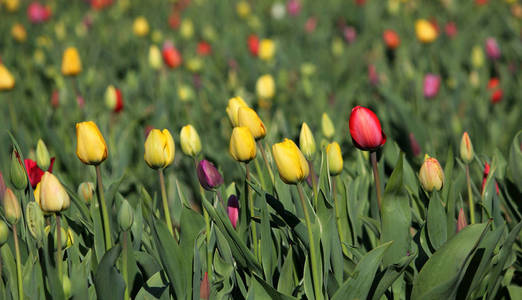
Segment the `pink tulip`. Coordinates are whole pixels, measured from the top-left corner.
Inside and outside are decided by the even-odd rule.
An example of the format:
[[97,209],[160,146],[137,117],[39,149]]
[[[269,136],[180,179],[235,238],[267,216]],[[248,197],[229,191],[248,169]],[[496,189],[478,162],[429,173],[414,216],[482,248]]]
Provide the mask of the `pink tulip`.
[[301,5],[299,0],[289,0],[287,3],[287,10],[290,16],[297,16],[300,12],[301,8]]
[[227,213],[230,221],[235,230],[235,227],[236,229],[239,213],[239,203],[236,195],[231,195],[228,200],[227,207]]
[[367,108],[358,106],[352,109],[349,121],[350,132],[354,146],[362,150],[374,151],[383,146],[386,141],[386,135],[383,133],[379,119],[374,112]]
[[198,163],[197,168],[197,175],[200,183],[202,187],[209,191],[214,189],[224,183],[223,178],[213,163],[207,160],[203,160]]
[[305,24],[305,30],[307,33],[311,33],[315,31],[317,24],[317,18],[312,16],[313,17],[308,18]]
[[38,2],[33,2],[28,6],[27,11],[27,15],[31,23],[36,24],[42,23],[46,21],[50,18],[52,13],[51,12],[50,8],[43,5]]
[[346,41],[346,42],[350,44],[354,42],[357,36],[357,34],[356,29],[352,26],[345,26],[343,30],[343,34]]
[[424,78],[423,87],[424,97],[430,99],[430,98],[434,98],[438,93],[440,86],[440,77],[437,75],[431,74],[427,74]]
[[501,52],[497,42],[495,38],[491,37],[489,38],[487,38],[485,44],[485,48],[487,56],[492,60],[495,60],[500,58],[501,54]]

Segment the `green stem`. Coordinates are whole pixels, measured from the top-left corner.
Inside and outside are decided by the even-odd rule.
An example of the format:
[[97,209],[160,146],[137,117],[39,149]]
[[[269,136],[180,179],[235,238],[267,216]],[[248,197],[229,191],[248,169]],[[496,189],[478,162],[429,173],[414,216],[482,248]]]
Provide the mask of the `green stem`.
[[306,203],[302,187],[300,183],[298,183],[297,186],[301,203],[305,217],[306,224],[308,233],[310,250],[310,257],[312,272],[315,299],[318,300],[322,299],[322,290],[319,284],[319,276],[316,258],[316,252],[315,243],[312,231],[310,216],[309,216],[307,203]]
[[312,176],[312,187],[314,195],[314,208],[317,209],[318,203],[318,184],[312,161],[308,161],[310,170],[310,176]]
[[22,279],[22,271],[21,260],[20,251],[18,239],[17,232],[16,224],[13,224],[12,226],[14,242],[15,246],[16,264],[17,276],[18,292],[19,298],[20,300],[24,300],[23,282]]
[[262,157],[265,163],[265,165],[268,170],[273,186],[275,186],[275,179],[273,174],[272,169],[267,159],[266,153],[262,144],[260,141],[257,141],[258,148],[259,148],[262,155]]
[[60,282],[62,282],[62,253],[61,232],[61,221],[60,214],[56,212],[56,226],[57,234],[56,239],[57,237],[57,252],[56,256],[57,272]]
[[336,183],[337,177],[334,177],[332,181],[332,196],[334,201],[336,218],[336,223],[338,228],[338,232],[342,248],[344,254],[348,256],[348,250],[344,242],[345,242],[344,237],[344,229],[341,223],[341,212],[339,206],[339,202],[336,195]]
[[97,184],[98,188],[98,197],[100,205],[102,212],[103,225],[104,229],[105,241],[105,248],[107,252],[112,246],[112,242],[109,217],[107,207],[105,200],[100,165],[96,165]]
[[167,197],[165,185],[165,181],[163,171],[163,169],[159,169],[158,171],[160,182],[163,206],[166,223],[170,232],[173,237],[174,235],[172,224],[169,207]]
[[128,257],[128,247],[127,242],[128,232],[124,230],[123,234],[122,249],[122,273],[125,283],[126,286],[124,295],[125,299],[125,300],[129,300],[130,299],[129,292],[130,284],[129,286],[128,269],[127,263]]
[[475,220],[474,205],[472,193],[470,176],[469,171],[469,166],[470,165],[466,164],[466,172],[467,184],[468,196],[470,215],[470,223],[473,224],[475,223]]
[[265,180],[259,164],[259,161],[256,159],[254,159],[254,163],[255,163],[256,170],[258,174],[259,179],[263,188],[263,189],[267,189]]
[[372,166],[373,168],[374,177],[376,188],[377,199],[378,203],[379,211],[381,210],[382,197],[381,188],[380,178],[378,169],[377,164],[377,156],[375,151],[372,151],[370,154]]
[[254,201],[251,189],[249,184],[248,181],[250,181],[250,174],[249,167],[248,163],[245,163],[246,173],[246,181],[245,181],[247,197],[249,203],[250,211],[252,236],[252,240],[253,244],[255,257],[259,260],[258,251],[258,245],[257,234],[256,225],[254,219],[255,216]]

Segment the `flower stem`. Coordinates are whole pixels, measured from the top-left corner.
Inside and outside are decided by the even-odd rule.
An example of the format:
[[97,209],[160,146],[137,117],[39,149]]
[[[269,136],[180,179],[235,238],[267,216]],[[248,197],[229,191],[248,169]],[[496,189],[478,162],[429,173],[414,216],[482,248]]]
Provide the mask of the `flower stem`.
[[376,192],[379,210],[380,212],[381,208],[382,200],[381,186],[379,173],[377,165],[377,155],[375,151],[372,151],[370,154],[372,166],[373,167],[374,179],[376,187]]
[[273,186],[275,186],[275,179],[273,174],[272,169],[267,159],[266,153],[262,144],[260,141],[257,141],[257,145],[260,150],[263,159],[265,163],[265,165],[268,170]]
[[317,209],[318,203],[318,184],[312,161],[308,161],[310,170],[310,175],[312,178],[312,187],[314,195],[314,208]]
[[475,220],[474,205],[472,193],[470,176],[469,171],[469,166],[470,165],[466,164],[466,172],[467,184],[468,196],[470,215],[470,223],[473,224],[475,223]]
[[62,282],[62,253],[61,232],[61,221],[60,214],[56,212],[55,218],[56,216],[56,223],[57,237],[56,235],[57,241],[57,252],[56,257],[57,271],[58,277],[60,282]]
[[112,242],[109,217],[107,207],[105,200],[100,165],[96,165],[97,184],[98,188],[98,198],[101,206],[103,223],[105,239],[105,248],[107,252],[112,246]]
[[21,260],[19,244],[18,240],[16,224],[13,224],[12,226],[14,242],[15,246],[16,264],[17,275],[18,291],[18,295],[20,300],[24,300],[24,293],[23,288],[22,273]]
[[267,189],[265,179],[261,170],[261,168],[258,160],[256,159],[254,159],[255,166],[258,174],[259,179],[263,188],[263,189]]
[[128,231],[123,231],[122,252],[122,273],[125,283],[126,286],[124,295],[125,299],[125,300],[129,300],[130,299],[129,294],[130,284],[129,286],[128,269],[127,263],[128,257],[128,244],[127,246]]
[[255,257],[259,260],[258,251],[258,247],[257,234],[256,225],[254,220],[255,212],[254,205],[254,201],[251,189],[249,184],[248,181],[250,181],[250,174],[249,167],[248,163],[245,163],[246,172],[246,176],[245,187],[247,198],[249,203],[250,211],[252,236],[252,240],[253,244]]
[[313,236],[310,217],[308,211],[308,207],[306,203],[305,204],[305,199],[302,187],[300,183],[298,183],[297,186],[301,203],[305,217],[306,224],[308,232],[310,251],[310,259],[312,271],[313,282],[315,299],[318,300],[323,298],[322,295],[321,288],[319,285],[319,275],[316,260],[316,251],[315,244]]
[[332,181],[332,195],[334,202],[335,207],[336,221],[338,229],[338,232],[343,253],[348,256],[348,250],[344,242],[344,229],[341,223],[341,213],[339,205],[339,202],[336,195],[336,185],[337,177],[335,176]]
[[166,221],[167,226],[172,236],[174,236],[174,235],[170,213],[167,197],[165,185],[165,181],[163,171],[163,169],[159,169],[158,171],[160,183],[162,198],[164,213]]

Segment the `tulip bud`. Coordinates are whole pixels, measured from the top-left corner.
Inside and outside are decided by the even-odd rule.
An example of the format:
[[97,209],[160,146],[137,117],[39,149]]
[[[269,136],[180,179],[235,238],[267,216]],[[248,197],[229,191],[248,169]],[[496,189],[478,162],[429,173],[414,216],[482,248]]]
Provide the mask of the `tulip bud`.
[[471,61],[472,65],[476,68],[478,68],[482,67],[484,60],[484,54],[482,48],[479,46],[477,45],[472,48],[471,59]]
[[9,71],[4,65],[0,63],[0,91],[9,90],[13,88],[15,84],[15,80],[11,73]]
[[302,181],[308,177],[309,171],[309,166],[304,156],[295,143],[291,140],[285,138],[283,142],[277,143],[272,146],[272,153],[278,169],[280,177],[286,184],[294,184]]
[[9,237],[9,229],[7,225],[4,221],[0,220],[0,248],[6,243]]
[[420,146],[417,141],[414,134],[412,133],[410,133],[409,136],[410,145],[412,153],[414,156],[418,156],[420,154],[421,150]]
[[357,37],[357,32],[354,26],[347,26],[343,28],[343,34],[344,38],[348,44],[354,43]]
[[272,4],[270,11],[272,18],[277,19],[275,20],[280,20],[284,18],[286,14],[286,9],[283,3],[279,2],[276,2]]
[[424,161],[419,172],[419,179],[424,189],[428,192],[435,190],[439,191],[442,187],[444,182],[444,174],[442,168],[439,163],[437,159],[430,157],[426,153]]
[[259,58],[263,60],[268,61],[272,59],[275,53],[275,44],[273,40],[269,39],[262,39],[259,44],[259,49],[258,54]]
[[[483,194],[485,190],[488,176],[490,171],[490,166],[486,161],[483,173],[483,179],[481,189],[481,194]],[[496,194],[499,195],[499,190],[498,183],[495,181]]]
[[25,189],[27,185],[27,175],[25,170],[20,160],[19,155],[16,151],[17,150],[13,150],[11,157],[10,176],[10,178],[11,182],[16,189],[21,190]]
[[383,39],[387,47],[392,50],[396,49],[400,44],[400,39],[398,35],[395,31],[391,29],[388,29],[384,31],[383,35]]
[[243,18],[243,19],[247,17],[250,13],[251,9],[250,5],[247,1],[241,0],[243,1],[238,2],[236,6],[236,10],[239,17]]
[[329,139],[332,138],[335,132],[335,128],[332,122],[327,113],[323,113],[322,115],[321,124],[322,131],[324,136]]
[[239,108],[242,107],[249,107],[246,103],[241,97],[237,96],[230,99],[229,99],[227,108],[226,109],[227,114],[231,123],[233,124],[231,125],[235,127],[239,126],[238,113]]
[[6,6],[7,11],[12,12],[14,12],[18,10],[20,2],[20,0],[5,0],[4,2],[5,8]]
[[51,162],[49,153],[47,148],[43,140],[39,139],[37,144],[36,151],[36,158],[37,164],[40,169],[44,171],[48,170]]
[[489,59],[494,60],[499,59],[501,56],[501,52],[497,42],[495,38],[491,37],[490,37],[486,39],[485,46],[486,53],[489,58]]
[[133,223],[134,218],[134,214],[132,206],[129,204],[127,200],[123,200],[118,213],[118,222],[121,230],[124,231],[128,231],[131,227]]
[[183,59],[180,53],[174,46],[171,42],[165,42],[163,47],[162,54],[164,62],[169,68],[175,68],[179,67],[182,63]]
[[78,188],[77,192],[81,200],[83,200],[86,204],[90,203],[93,197],[95,191],[95,187],[94,183],[90,182],[82,182],[78,187]]
[[499,85],[500,85],[500,80],[497,78],[491,78],[488,82],[487,88],[491,93],[490,101],[494,104],[499,102],[502,100],[503,96],[503,92]]
[[352,109],[349,121],[350,132],[354,146],[362,150],[374,151],[383,146],[386,141],[386,136],[382,130],[380,122],[378,118],[373,111],[364,107],[357,106]]
[[460,208],[457,221],[457,227],[456,231],[457,233],[463,229],[468,225],[467,221],[463,208]]
[[424,78],[423,85],[423,89],[424,97],[429,98],[427,99],[433,98],[437,95],[440,87],[440,77],[436,75],[432,74],[427,74]]
[[4,211],[4,215],[7,221],[12,225],[13,225],[17,224],[21,217],[21,209],[18,200],[13,192],[10,188],[7,188],[5,192],[3,201]]
[[173,162],[175,154],[175,146],[174,141],[170,133],[166,128],[161,131],[158,129],[152,129],[148,135],[144,145],[145,149],[144,159],[149,166],[154,169],[162,169],[167,167]]
[[244,127],[248,127],[252,134],[256,140],[264,138],[266,134],[266,129],[264,124],[257,114],[254,110],[248,107],[239,107],[238,112],[238,126]]
[[474,153],[473,148],[471,141],[467,132],[464,132],[462,136],[461,142],[460,145],[460,154],[461,158],[465,163],[469,163],[472,161]]
[[63,75],[68,76],[73,76],[77,75],[82,71],[82,67],[80,57],[76,48],[74,47],[68,47],[64,52],[62,60],[62,68],[61,70]]
[[63,293],[64,295],[64,299],[69,299],[71,296],[71,291],[72,287],[71,282],[68,276],[64,274],[63,273],[61,282],[62,282]]
[[70,204],[70,200],[69,196],[64,188],[58,179],[51,173],[45,172],[41,179],[40,202],[41,207],[44,212],[60,212],[69,208]]
[[229,151],[231,155],[236,161],[248,163],[248,162],[256,157],[256,146],[254,138],[250,130],[246,127],[235,127],[232,132],[231,138],[230,140]]
[[180,140],[181,146],[183,153],[189,156],[195,157],[200,153],[201,149],[201,142],[198,133],[195,128],[191,125],[187,125],[182,127],[180,134]]
[[91,121],[76,123],[76,127],[77,143],[76,153],[79,159],[85,164],[93,165],[97,165],[104,161],[107,157],[108,153],[106,144],[104,139],[96,124]]
[[420,19],[416,21],[415,25],[415,29],[417,37],[418,40],[423,43],[430,43],[434,41],[437,37],[437,31],[435,27],[428,21],[424,19]]
[[208,300],[210,295],[210,288],[208,278],[208,272],[206,272],[205,271],[204,276],[200,284],[200,299]]
[[114,85],[109,85],[106,90],[105,95],[105,102],[107,107],[116,113],[122,110],[123,108],[123,101],[121,93],[121,91],[113,86]]
[[307,124],[303,122],[300,133],[299,141],[299,145],[300,149],[305,157],[307,158],[307,160],[311,161],[314,154],[316,150],[316,145],[314,137],[310,129]]
[[197,175],[200,183],[202,187],[209,191],[214,189],[224,183],[223,179],[221,175],[214,165],[209,160],[203,160],[198,163],[197,168]]
[[239,204],[238,199],[236,195],[231,195],[228,200],[227,207],[227,213],[230,221],[235,230],[236,228],[239,215]]
[[259,50],[259,39],[256,34],[252,34],[248,36],[247,43],[248,48],[250,53],[254,56],[258,56]]
[[44,217],[41,208],[37,202],[30,201],[26,207],[26,211],[25,215],[27,226],[31,235],[36,241],[40,242],[43,238],[44,221]]
[[260,77],[259,78],[256,83],[256,92],[258,97],[262,99],[266,99],[267,100],[273,98],[275,94],[275,82],[272,76],[268,74],[267,74]]
[[12,36],[17,42],[24,43],[27,37],[27,33],[25,29],[21,24],[18,23],[12,26],[11,33]]
[[141,16],[139,16],[134,20],[133,27],[133,31],[136,36],[142,37],[147,35],[149,31],[149,25],[145,17]]
[[148,58],[149,64],[151,68],[155,70],[159,70],[161,68],[162,64],[162,55],[160,49],[155,45],[151,45],[149,49]]
[[327,157],[329,170],[330,175],[333,176],[340,174],[343,168],[343,160],[340,147],[338,143],[334,142],[327,145],[326,150]]

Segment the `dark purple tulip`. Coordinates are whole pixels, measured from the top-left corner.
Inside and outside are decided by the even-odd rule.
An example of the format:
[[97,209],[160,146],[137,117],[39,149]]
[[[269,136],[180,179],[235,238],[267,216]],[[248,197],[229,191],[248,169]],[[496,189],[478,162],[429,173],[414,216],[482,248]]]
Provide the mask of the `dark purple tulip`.
[[491,37],[486,39],[485,46],[486,53],[489,58],[493,60],[499,59],[501,55],[501,52],[497,42],[495,38]]
[[440,86],[440,77],[437,75],[432,74],[428,74],[424,77],[423,88],[424,97],[428,98],[432,98],[436,96],[438,93]]
[[203,160],[198,163],[197,169],[197,173],[199,181],[202,187],[208,190],[212,190],[220,185],[224,183],[222,176],[216,168],[209,160]]
[[230,221],[235,229],[236,228],[239,214],[239,203],[237,198],[235,195],[231,195],[228,200],[227,207],[227,213]]

